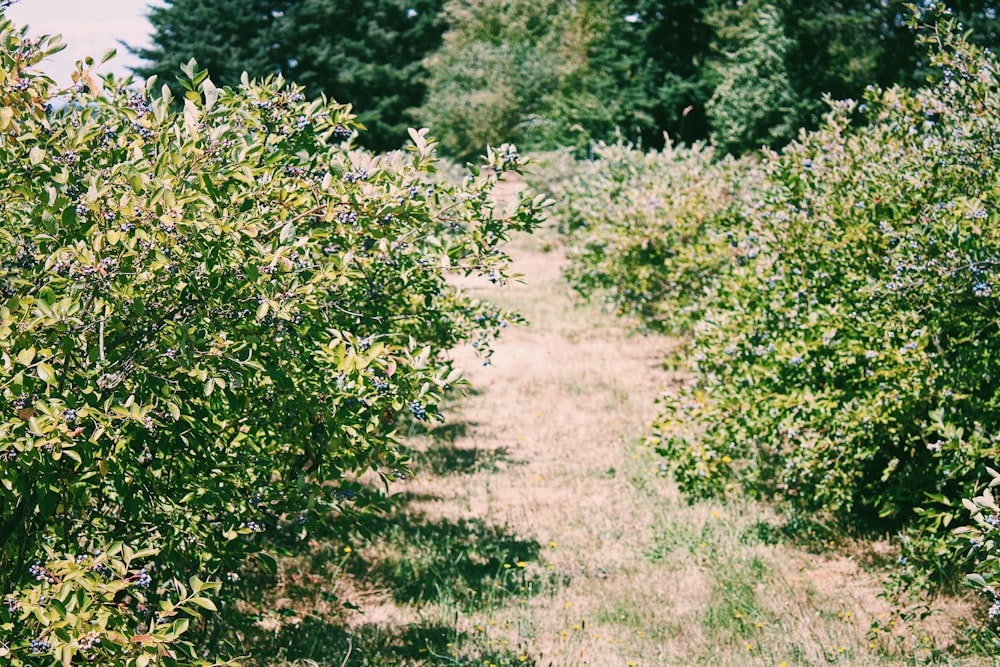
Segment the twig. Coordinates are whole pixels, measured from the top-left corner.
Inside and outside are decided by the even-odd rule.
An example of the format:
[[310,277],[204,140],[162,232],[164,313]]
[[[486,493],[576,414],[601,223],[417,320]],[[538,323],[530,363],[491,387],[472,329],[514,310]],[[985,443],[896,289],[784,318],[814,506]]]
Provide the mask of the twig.
[[101,362],[105,362],[105,351],[104,328],[104,318],[100,318],[98,327],[99,343],[99,358]]
[[351,656],[353,651],[353,637],[348,637],[348,650],[342,663],[340,667],[346,667]]
[[262,235],[265,236],[271,234],[289,224],[293,224],[304,218],[321,212],[327,208],[327,204],[320,204],[297,215],[286,221],[281,221],[276,225],[263,232]]

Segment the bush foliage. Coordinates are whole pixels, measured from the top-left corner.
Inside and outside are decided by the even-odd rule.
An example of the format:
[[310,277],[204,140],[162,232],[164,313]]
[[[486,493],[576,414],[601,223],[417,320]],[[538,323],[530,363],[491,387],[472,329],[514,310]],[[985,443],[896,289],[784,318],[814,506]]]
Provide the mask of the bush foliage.
[[629,144],[596,145],[594,161],[575,162],[566,152],[544,156],[545,167],[530,178],[556,202],[553,212],[568,240],[567,254],[570,262],[564,272],[571,285],[583,296],[601,298],[612,311],[639,317],[643,325],[655,331],[674,333],[687,331],[703,317],[708,295],[714,293],[724,268],[739,255],[735,233],[742,223],[741,213],[748,204],[762,175],[751,159],[718,158],[713,148],[703,145],[687,147],[668,144],[663,150],[644,152]]
[[[657,445],[686,491],[697,496],[738,491],[776,500],[795,511],[859,530],[906,529],[901,583],[948,583],[960,569],[980,568],[979,581],[994,581],[998,575],[995,502],[981,491],[991,479],[985,464],[997,460],[1000,413],[998,302],[1000,295],[997,170],[1000,165],[1000,65],[994,55],[968,44],[948,17],[928,10],[921,28],[930,47],[934,78],[921,90],[869,88],[863,101],[835,103],[822,127],[758,163],[711,163],[696,149],[646,155],[618,149],[583,167],[608,178],[555,181],[575,203],[564,205],[573,262],[567,275],[584,293],[598,289],[621,308],[638,314],[658,328],[688,333],[692,384],[679,395],[666,397],[655,427]],[[972,548],[952,533],[960,525],[974,527]],[[592,206],[598,215],[579,214]]]
[[512,230],[530,230],[535,223],[538,202],[522,202],[515,212],[499,216],[488,194],[501,173],[520,165],[513,145],[489,151],[487,166],[459,187],[434,177],[434,147],[423,132],[411,131],[412,150],[378,157],[343,143],[357,128],[348,107],[305,99],[300,89],[276,77],[220,89],[192,62],[183,67],[184,100],[175,112],[169,88],[92,77],[90,60],[78,64],[73,90],[61,91],[32,68],[60,46],[53,38],[32,39],[0,15],[0,385],[0,629],[0,658],[7,664],[168,665],[202,663],[191,641],[207,635],[216,606],[238,594],[239,571],[249,565],[274,566],[261,541],[270,533],[305,536],[311,524],[362,519],[367,501],[361,474],[389,479],[407,470],[395,436],[399,422],[438,419],[441,396],[463,382],[446,354],[453,345],[470,340],[488,355],[490,339],[517,316],[469,297],[446,281],[448,274],[481,274],[502,283],[508,258],[498,248]]

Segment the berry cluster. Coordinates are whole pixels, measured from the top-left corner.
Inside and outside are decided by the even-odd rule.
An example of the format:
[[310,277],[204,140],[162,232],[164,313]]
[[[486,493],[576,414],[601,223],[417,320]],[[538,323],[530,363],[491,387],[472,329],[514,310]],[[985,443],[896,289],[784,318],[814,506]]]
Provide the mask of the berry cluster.
[[142,588],[147,588],[152,584],[152,580],[145,568],[143,568],[138,571],[134,577],[136,585]]
[[368,179],[370,175],[368,171],[364,168],[360,168],[355,172],[346,172],[343,177],[345,181],[352,184],[359,181],[364,181]]
[[140,95],[136,93],[132,93],[128,97],[126,101],[127,106],[136,112],[141,117],[146,115],[152,112],[152,108],[148,101]]
[[118,136],[117,132],[111,127],[105,126],[102,130],[100,142],[101,148],[108,150],[115,146]]
[[29,567],[29,575],[37,581],[42,581],[51,584],[55,584],[56,582],[54,575],[38,562],[37,562]]
[[52,646],[50,642],[41,638],[32,639],[30,643],[30,651],[37,654],[49,652],[51,650]]
[[93,565],[89,569],[88,567],[89,571],[99,574],[105,578],[110,578],[113,574],[112,570],[104,563],[98,563]]
[[153,139],[155,135],[150,129],[137,122],[133,122],[129,125],[131,130],[139,135],[143,140],[148,141]]
[[356,492],[350,489],[337,489],[333,494],[335,498],[339,501],[353,501],[356,497]]

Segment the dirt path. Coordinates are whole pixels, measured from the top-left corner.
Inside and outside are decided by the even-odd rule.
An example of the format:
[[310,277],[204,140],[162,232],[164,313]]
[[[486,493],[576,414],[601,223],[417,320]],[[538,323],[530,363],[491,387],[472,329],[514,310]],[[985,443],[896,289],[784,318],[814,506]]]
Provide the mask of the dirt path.
[[483,366],[465,350],[458,361],[477,392],[461,403],[455,417],[469,426],[461,445],[502,453],[509,461],[483,485],[473,483],[434,503],[437,511],[449,511],[461,494],[468,512],[528,528],[539,536],[560,536],[589,550],[602,549],[612,558],[616,536],[635,520],[623,500],[617,475],[624,442],[639,438],[654,415],[654,400],[670,379],[660,368],[670,343],[658,337],[629,337],[619,324],[589,308],[581,312],[559,279],[558,267],[563,259],[558,252],[541,253],[522,242],[515,264],[525,275],[526,284],[513,286],[501,292],[482,290],[484,296],[521,310],[531,325],[506,331],[489,366]]
[[[344,665],[620,666],[703,665],[906,665],[889,655],[889,641],[867,634],[871,622],[881,617],[888,623],[887,606],[876,598],[881,574],[871,567],[871,552],[824,557],[784,543],[767,511],[745,503],[689,505],[659,470],[658,457],[641,443],[656,412],[655,399],[684,379],[663,369],[662,360],[675,343],[665,337],[630,335],[622,322],[575,298],[559,277],[564,257],[554,246],[554,233],[543,231],[533,237],[518,237],[509,249],[524,280],[502,288],[486,283],[468,285],[474,294],[522,312],[531,325],[506,329],[490,365],[485,365],[468,349],[456,353],[473,390],[447,409],[448,422],[426,434],[412,434],[415,476],[394,486],[403,499],[403,508],[355,549],[348,566],[357,585],[338,594],[364,609],[347,620],[357,641]],[[912,635],[907,641],[925,642],[928,656],[939,648],[937,637]],[[341,655],[322,664],[341,664]]]
[[486,298],[521,311],[531,325],[506,330],[490,365],[484,366],[466,349],[457,358],[476,391],[448,414],[458,438],[454,442],[454,458],[473,463],[467,470],[420,470],[405,490],[419,499],[408,509],[432,517],[459,520],[483,518],[541,546],[538,559],[524,568],[528,576],[561,582],[544,596],[532,598],[517,614],[529,616],[534,631],[530,637],[512,637],[524,645],[528,638],[533,661],[562,655],[576,624],[573,650],[589,658],[584,664],[619,664],[617,644],[628,639],[616,633],[602,635],[599,617],[617,614],[617,610],[599,608],[610,597],[599,591],[631,589],[643,594],[645,605],[659,606],[655,588],[677,582],[627,581],[644,575],[633,568],[637,548],[650,541],[648,509],[637,506],[629,471],[656,464],[635,446],[655,414],[655,398],[672,379],[661,367],[671,342],[659,337],[629,336],[620,323],[590,307],[580,307],[560,278],[561,252],[542,252],[543,239],[519,239],[513,248],[516,269],[524,275],[524,283],[502,288],[486,286],[473,290]]

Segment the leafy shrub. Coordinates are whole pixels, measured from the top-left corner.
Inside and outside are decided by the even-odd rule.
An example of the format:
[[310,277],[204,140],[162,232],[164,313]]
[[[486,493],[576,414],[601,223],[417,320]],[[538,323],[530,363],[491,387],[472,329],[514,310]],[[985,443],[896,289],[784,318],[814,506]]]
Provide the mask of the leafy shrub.
[[[720,290],[693,342],[696,382],[687,394],[668,400],[656,428],[662,453],[671,461],[683,486],[696,495],[735,488],[782,501],[787,507],[858,529],[906,528],[900,570],[891,583],[895,595],[926,586],[951,585],[967,563],[966,548],[957,546],[949,531],[965,522],[957,501],[974,496],[985,482],[984,462],[997,458],[998,387],[994,368],[998,350],[995,258],[1000,240],[996,235],[997,167],[996,59],[965,44],[944,21],[932,34],[940,79],[922,91],[870,89],[863,104],[837,104],[824,129],[806,136],[769,161],[767,193],[749,224],[760,243],[756,261],[737,270]],[[865,126],[854,130],[859,115]]]
[[[997,64],[950,34],[945,24],[936,34],[943,46],[937,57],[944,74],[938,84],[921,91],[871,89],[860,111],[869,124],[861,130],[851,130],[856,104],[839,103],[822,130],[809,134],[770,161],[768,193],[750,224],[760,247],[755,262],[739,269],[718,293],[709,323],[699,327],[694,343],[698,380],[691,397],[675,402],[660,425],[665,453],[675,462],[685,485],[693,491],[720,490],[733,481],[760,495],[777,496],[806,511],[824,511],[844,521],[901,525],[912,520],[917,507],[946,507],[947,498],[968,495],[982,480],[981,460],[995,456],[994,424],[998,397],[992,370],[997,347],[994,259],[999,241],[990,221],[996,214],[996,113],[988,107]],[[697,440],[676,430],[688,419],[712,428]],[[923,520],[947,523],[942,515],[923,513]]]
[[[174,582],[175,600],[163,600],[155,613],[150,609],[141,615],[141,625],[137,628],[136,610],[148,605],[152,580],[147,570],[133,565],[155,555],[155,549],[136,552],[118,541],[106,552],[67,558],[55,557],[33,565],[28,572],[36,581],[5,600],[6,612],[13,619],[0,625],[8,636],[32,635],[25,648],[16,641],[0,646],[0,655],[16,666],[24,665],[24,656],[61,665],[82,663],[120,664],[141,667],[153,664],[184,664],[195,655],[193,644],[180,638],[187,632],[192,619],[197,619],[204,610],[217,611],[216,604],[202,593],[217,591],[220,583],[206,583],[192,576],[189,589],[179,582]],[[127,598],[135,603],[135,608],[121,603]]]
[[625,144],[595,146],[595,161],[566,162],[559,154],[551,154],[535,183],[557,202],[554,212],[567,239],[569,264],[564,274],[577,291],[587,297],[598,295],[615,311],[640,317],[644,325],[658,331],[684,332],[701,318],[703,306],[730,265],[744,254],[734,233],[743,223],[742,213],[762,175],[751,160],[717,159],[712,148],[699,145],[688,147],[668,145],[661,151],[644,152]]
[[[998,293],[1000,124],[997,58],[965,42],[946,15],[931,14],[935,24],[922,26],[937,74],[924,90],[869,88],[864,100],[835,103],[823,127],[761,160],[762,180],[747,163],[720,165],[721,177],[687,153],[597,164],[599,186],[579,187],[576,202],[563,207],[571,245],[584,238],[585,251],[575,250],[569,275],[584,292],[598,290],[623,308],[660,323],[688,312],[694,325],[687,355],[694,374],[690,388],[664,400],[654,439],[685,490],[696,496],[741,491],[841,526],[863,530],[907,529],[901,585],[952,583],[970,559],[966,545],[957,546],[951,529],[971,521],[958,502],[978,495],[988,479],[983,463],[997,459],[1000,412]],[[651,191],[678,192],[678,208],[648,206]],[[712,185],[725,178],[737,196],[723,201]],[[996,559],[983,558],[980,570],[996,575]],[[720,254],[720,236],[736,245],[729,254]],[[685,199],[685,183],[701,190]]]
[[[512,230],[533,228],[537,202],[523,202],[511,215],[496,216],[489,194],[501,172],[520,166],[512,145],[489,151],[487,167],[459,187],[434,179],[434,148],[422,132],[411,131],[412,151],[376,157],[339,143],[356,131],[348,107],[306,99],[279,77],[220,90],[191,62],[185,68],[183,112],[171,112],[169,88],[130,88],[131,81],[94,80],[91,60],[78,64],[73,90],[61,91],[31,68],[59,46],[51,39],[33,40],[0,15],[0,382],[0,595],[5,659],[16,665],[92,660],[111,665],[181,664],[196,653],[182,651],[183,612],[209,611],[238,592],[236,585],[219,588],[249,562],[273,563],[260,547],[263,534],[305,534],[311,524],[361,514],[354,506],[358,478],[367,473],[389,479],[406,471],[395,433],[401,419],[436,420],[442,395],[462,382],[446,353],[455,343],[471,340],[488,355],[490,341],[515,315],[469,297],[445,281],[449,273],[479,273],[503,282],[507,259],[498,248]],[[64,107],[52,108],[60,93],[69,98]]]
[[1000,624],[1000,553],[1000,507],[994,494],[994,490],[1000,483],[1000,473],[988,467],[990,482],[981,494],[972,499],[964,499],[963,503],[971,518],[969,525],[956,529],[956,535],[965,539],[970,558],[976,563],[975,571],[967,577],[968,583],[990,604],[986,613],[987,625],[994,633],[994,639]]

